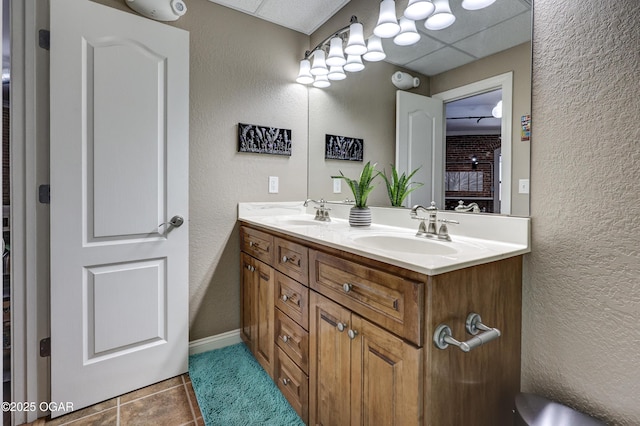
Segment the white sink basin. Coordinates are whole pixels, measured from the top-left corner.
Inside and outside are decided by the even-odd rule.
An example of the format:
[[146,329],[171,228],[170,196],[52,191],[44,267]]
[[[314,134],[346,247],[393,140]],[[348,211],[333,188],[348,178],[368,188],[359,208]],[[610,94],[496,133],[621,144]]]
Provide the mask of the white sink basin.
[[357,244],[371,249],[382,250],[415,254],[442,255],[444,256],[456,254],[458,251],[447,243],[409,235],[404,236],[388,235],[364,235],[353,237],[353,242]]
[[326,224],[331,222],[324,222],[315,220],[311,215],[303,215],[299,217],[282,217],[274,216],[273,218],[269,218],[265,219],[265,222],[268,222],[278,226],[309,226]]

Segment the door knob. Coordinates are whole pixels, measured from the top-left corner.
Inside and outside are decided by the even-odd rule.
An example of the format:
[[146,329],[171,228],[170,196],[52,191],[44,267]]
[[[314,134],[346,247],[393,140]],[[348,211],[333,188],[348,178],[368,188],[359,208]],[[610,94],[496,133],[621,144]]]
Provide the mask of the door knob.
[[183,217],[179,215],[175,215],[169,220],[169,224],[174,227],[179,227],[184,223],[184,219]]

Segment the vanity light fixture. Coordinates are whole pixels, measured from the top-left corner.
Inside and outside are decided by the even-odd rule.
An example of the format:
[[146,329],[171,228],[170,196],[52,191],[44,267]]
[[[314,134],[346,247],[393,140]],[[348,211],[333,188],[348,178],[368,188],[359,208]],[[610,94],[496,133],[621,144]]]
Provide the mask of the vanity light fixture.
[[[449,0],[410,0],[398,23],[395,0],[381,0],[378,23],[373,30],[374,35],[365,43],[363,26],[355,15],[351,17],[349,25],[340,29],[324,40],[311,50],[305,52],[305,56],[300,62],[298,75],[295,81],[301,84],[312,84],[316,87],[328,87],[331,81],[346,79],[346,72],[359,72],[365,68],[362,59],[371,62],[380,61],[386,59],[381,40],[383,38],[393,38],[394,43],[401,46],[407,46],[417,43],[420,39],[420,35],[416,28],[416,21],[423,19],[425,28],[431,30],[440,30],[448,27],[454,23],[456,18],[451,11]],[[496,0],[462,0],[462,6],[468,10],[477,10],[493,4]]]
[[362,61],[362,55],[366,53],[369,61],[382,60],[385,56],[379,38],[377,44],[370,41],[370,50],[365,43],[363,33],[363,25],[358,21],[356,16],[352,16],[349,25],[339,30],[324,40],[311,50],[305,52],[305,56],[300,62],[298,75],[295,81],[301,84],[313,84],[314,87],[323,88],[329,87],[332,81],[344,80],[347,76],[345,72],[357,72],[363,70],[365,66]]

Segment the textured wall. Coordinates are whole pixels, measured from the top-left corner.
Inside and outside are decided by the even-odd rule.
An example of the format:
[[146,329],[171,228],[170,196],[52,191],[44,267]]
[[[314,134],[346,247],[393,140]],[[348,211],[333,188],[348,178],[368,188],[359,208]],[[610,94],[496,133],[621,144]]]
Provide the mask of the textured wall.
[[592,414],[612,424],[640,425],[640,184],[637,171],[640,164],[639,84],[640,68],[640,4],[637,0],[564,2],[536,0],[534,9],[532,167],[531,207],[532,221],[532,251],[525,264],[522,377],[523,390],[540,393]]

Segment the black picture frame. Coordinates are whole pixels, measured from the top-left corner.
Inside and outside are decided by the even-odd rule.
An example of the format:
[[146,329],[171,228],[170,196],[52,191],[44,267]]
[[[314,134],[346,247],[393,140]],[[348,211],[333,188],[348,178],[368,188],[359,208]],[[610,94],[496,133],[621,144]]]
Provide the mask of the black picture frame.
[[364,143],[363,139],[344,136],[325,134],[325,160],[332,160],[363,161]]
[[292,133],[290,129],[283,129],[274,127],[257,125],[252,124],[238,123],[238,152],[290,156],[292,151]]

